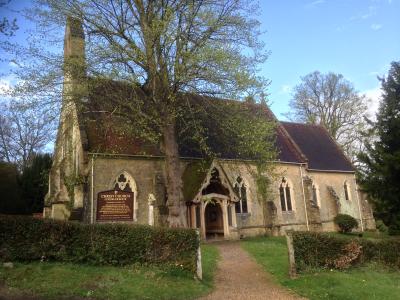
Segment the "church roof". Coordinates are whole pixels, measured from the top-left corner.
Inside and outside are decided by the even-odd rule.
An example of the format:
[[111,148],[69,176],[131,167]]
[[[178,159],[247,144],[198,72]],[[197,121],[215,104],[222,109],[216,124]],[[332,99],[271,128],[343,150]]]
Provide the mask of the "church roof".
[[324,127],[317,125],[284,122],[281,123],[291,137],[299,147],[301,151],[308,159],[308,169],[346,171],[353,172],[354,169],[351,163],[340,148],[332,138]]
[[[89,85],[89,97],[79,115],[79,123],[86,133],[87,141],[84,149],[90,152],[116,154],[162,156],[161,148],[153,143],[146,142],[131,130],[124,130],[124,128],[134,128],[135,124],[110,113],[115,110],[116,104],[120,102],[121,97],[128,99],[134,94],[140,97],[142,92],[140,88],[132,88],[126,84],[119,82],[107,80],[98,84]],[[277,123],[276,130],[275,144],[278,151],[278,161],[290,163],[308,163],[308,168],[321,170],[354,171],[351,164],[344,155],[342,151],[322,127],[295,123],[279,122],[268,107],[255,104],[245,104],[251,106],[250,108],[262,113],[268,119]],[[226,159],[252,159],[248,157],[239,157],[227,139],[221,139],[219,130],[216,122],[209,118],[205,124],[208,134],[208,143],[214,153],[217,153],[219,158]],[[201,158],[202,154],[190,139],[179,138],[179,150],[182,157]],[[212,114],[214,107],[208,103],[217,103],[223,109],[223,105],[232,100],[218,99],[196,95],[188,95],[194,103],[200,103],[209,109]]]

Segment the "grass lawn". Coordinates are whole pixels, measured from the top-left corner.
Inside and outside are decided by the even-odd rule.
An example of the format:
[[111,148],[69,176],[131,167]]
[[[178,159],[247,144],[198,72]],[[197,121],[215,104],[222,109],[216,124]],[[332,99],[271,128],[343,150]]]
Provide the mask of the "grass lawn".
[[266,237],[260,238],[249,239],[242,242],[242,247],[250,253],[268,272],[272,274],[279,283],[301,295],[311,299],[338,299],[342,300],[349,299],[377,299],[381,300],[386,299],[400,299],[400,272],[391,271],[384,267],[371,264],[366,266],[351,269],[347,271],[338,272],[340,271],[321,270],[300,274],[297,279],[291,280],[288,276],[288,259],[287,254],[286,241],[284,237]]
[[192,299],[208,293],[213,286],[213,278],[218,252],[214,245],[202,245],[203,271],[203,281],[194,280],[192,274],[176,270],[163,270],[159,268],[138,266],[120,267],[102,267],[83,265],[56,263],[43,263],[15,264],[14,269],[6,269],[0,266],[0,285],[4,284],[8,293],[19,295],[33,295],[42,297],[46,299],[75,298],[106,299]]

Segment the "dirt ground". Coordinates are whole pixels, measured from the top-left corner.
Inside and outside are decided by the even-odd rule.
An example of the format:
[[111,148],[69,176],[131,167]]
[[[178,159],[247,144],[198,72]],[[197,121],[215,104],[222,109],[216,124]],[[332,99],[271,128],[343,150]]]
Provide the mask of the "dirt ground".
[[220,242],[215,244],[218,248],[220,252],[221,258],[218,264],[215,280],[215,290],[206,296],[199,299],[201,300],[244,299],[304,299],[292,293],[274,282],[271,276],[263,270],[261,266],[256,263],[240,246],[240,242]]

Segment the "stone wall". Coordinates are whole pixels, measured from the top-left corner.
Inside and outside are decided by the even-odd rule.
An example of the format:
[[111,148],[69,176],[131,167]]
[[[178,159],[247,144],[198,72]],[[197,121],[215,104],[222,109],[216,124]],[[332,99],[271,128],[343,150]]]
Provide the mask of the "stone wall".
[[[231,233],[237,237],[267,234],[283,234],[287,230],[307,230],[307,218],[310,230],[319,231],[332,231],[336,230],[333,220],[337,213],[347,213],[359,220],[361,210],[365,229],[372,229],[374,225],[371,208],[365,199],[359,197],[356,187],[354,174],[348,173],[307,171],[303,166],[292,164],[277,164],[272,179],[271,189],[266,198],[258,193],[256,181],[256,168],[248,163],[236,161],[221,161],[219,162],[233,187],[239,175],[243,180],[247,189],[248,213],[236,213],[237,228],[232,228]],[[91,154],[86,166],[88,182],[87,189],[83,193],[85,212],[85,222],[91,222],[92,218],[91,202],[93,194],[93,220],[95,221],[96,212],[97,194],[102,191],[113,190],[114,181],[121,173],[126,172],[130,174],[136,183],[136,222],[142,224],[152,224],[162,226],[166,224],[167,210],[166,205],[166,195],[164,171],[164,160],[156,158],[141,158],[106,155],[93,155],[93,188],[91,180],[92,158]],[[279,193],[279,187],[284,177],[290,185],[293,211],[282,211]],[[312,205],[312,185],[318,186],[318,205]],[[347,181],[350,200],[345,199],[343,184]],[[154,217],[149,217],[149,200],[153,205]],[[182,169],[183,171],[187,161],[182,161]],[[332,189],[336,192],[337,200],[332,194]]]
[[[151,193],[155,197],[154,210],[154,225],[162,225],[162,216],[164,212],[161,211],[165,204],[165,195],[164,190],[160,184],[163,184],[163,168],[164,162],[159,159],[139,159],[126,157],[122,157],[93,156],[93,190],[91,180],[91,170],[89,173],[89,180],[90,194],[88,203],[91,207],[92,197],[92,190],[93,192],[93,220],[96,221],[96,210],[97,194],[103,191],[112,190],[114,187],[114,181],[121,173],[126,172],[131,175],[136,184],[137,190],[135,194],[136,222],[142,224],[149,224],[149,199]],[[91,221],[91,210],[86,212],[85,220]]]

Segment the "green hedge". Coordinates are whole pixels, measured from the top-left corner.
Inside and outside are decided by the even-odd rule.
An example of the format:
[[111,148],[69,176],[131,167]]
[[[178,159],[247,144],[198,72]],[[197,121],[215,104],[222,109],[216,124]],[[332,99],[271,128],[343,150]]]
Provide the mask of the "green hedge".
[[368,240],[361,238],[353,238],[334,236],[325,233],[297,232],[293,232],[293,242],[296,265],[298,270],[303,270],[309,268],[331,268],[344,269],[352,266],[374,261],[391,267],[400,268],[400,239],[392,239],[377,241]]
[[188,270],[195,271],[197,250],[199,243],[196,232],[191,229],[174,229],[154,227],[143,225],[115,224],[97,224],[93,225],[49,220],[43,220],[20,216],[0,216],[0,260],[5,261],[34,261],[43,260],[93,264],[94,265],[110,265],[147,264],[168,265]]

